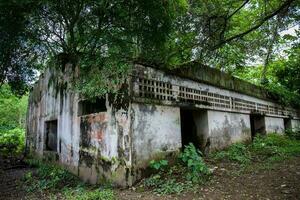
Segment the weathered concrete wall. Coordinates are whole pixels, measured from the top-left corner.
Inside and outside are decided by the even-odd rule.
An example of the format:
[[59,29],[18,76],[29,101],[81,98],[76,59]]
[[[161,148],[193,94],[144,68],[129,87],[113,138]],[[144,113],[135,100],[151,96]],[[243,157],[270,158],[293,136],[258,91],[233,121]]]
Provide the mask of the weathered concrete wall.
[[[270,98],[268,99],[255,97],[253,90],[249,89],[248,86],[243,89],[248,92],[240,92],[240,89],[227,89],[227,86],[222,88],[222,83],[227,84],[225,80],[220,80],[220,84],[210,84],[205,81],[201,81],[196,79],[189,79],[167,73],[163,71],[136,65],[132,73],[133,78],[133,91],[134,101],[139,102],[148,102],[165,105],[181,106],[187,106],[222,111],[243,113],[247,114],[256,113],[273,117],[287,117],[291,116],[296,119],[300,118],[300,113],[296,110],[289,107],[284,107],[276,102],[275,100]],[[239,87],[238,83],[229,81],[230,88]],[[200,76],[205,80],[214,75],[210,72],[207,78],[205,73]],[[245,85],[252,85],[248,83]]]
[[131,113],[133,121],[132,126],[132,155],[133,165],[137,171],[137,177],[135,178],[140,178],[142,171],[139,170],[147,167],[149,163],[152,159],[162,158],[168,154],[174,152],[178,152],[181,147],[181,140],[180,117],[180,112],[179,108],[166,106],[161,106],[145,104],[141,104],[133,103]]
[[[45,134],[45,125],[47,121],[57,120],[57,147],[56,151],[59,155],[57,160],[64,165],[69,166],[72,171],[77,171],[73,166],[77,166],[79,158],[78,155],[79,147],[78,149],[79,137],[79,121],[74,110],[77,110],[78,95],[73,93],[72,91],[68,91],[68,82],[71,78],[69,70],[72,71],[71,66],[66,66],[65,75],[54,70],[47,69],[38,81],[30,95],[28,112],[27,117],[27,147],[37,154],[45,157],[48,152],[46,151],[45,146],[46,135]],[[53,77],[58,77],[60,81],[54,80]]]
[[291,119],[291,127],[293,130],[297,130],[300,129],[300,120]]
[[[237,92],[236,86],[231,86],[231,90],[226,89],[226,79],[222,79],[220,84],[225,86],[219,87],[206,83],[175,76],[150,68],[141,67],[128,78],[121,96],[113,97],[107,94],[105,108],[108,110],[79,116],[79,103],[82,99],[73,89],[71,84],[76,75],[71,65],[66,65],[62,72],[53,68],[48,68],[35,86],[30,95],[27,119],[27,148],[41,157],[51,157],[85,180],[91,183],[96,183],[108,180],[115,184],[122,186],[129,186],[142,177],[145,169],[152,159],[171,157],[178,153],[182,146],[183,135],[181,129],[181,119],[182,109],[190,110],[193,122],[193,126],[202,149],[208,151],[224,148],[235,142],[251,140],[250,114],[258,110],[267,116],[262,119],[266,132],[282,132],[284,125],[282,117],[286,117],[290,114],[273,102]],[[57,119],[57,147],[55,151],[46,151],[46,123]],[[290,125],[296,127],[300,122],[293,111],[293,118]],[[229,85],[235,83],[229,81]]]
[[265,129],[266,133],[283,133],[284,131],[284,120],[283,118],[267,117],[266,115],[264,122],[265,120]]
[[208,111],[208,126],[210,142],[210,150],[222,149],[229,146],[230,144],[238,142],[249,141],[251,140],[251,134],[250,119],[249,115],[236,113],[230,113],[215,111]]
[[[28,112],[27,117],[27,146],[30,151],[44,158],[50,158],[65,166],[84,180],[93,183],[99,182],[105,180],[109,180],[118,185],[126,186],[131,184],[131,140],[129,135],[130,131],[130,117],[128,113],[130,108],[117,110],[107,101],[106,103],[107,111],[82,116],[78,116],[79,104],[80,99],[78,94],[74,92],[70,84],[74,74],[72,70],[72,66],[67,65],[64,72],[49,67],[40,78],[30,95]],[[57,149],[53,151],[47,151],[45,147],[46,141],[46,129],[45,127],[46,121],[57,120]]]
[[81,178],[91,183],[97,183],[102,182],[105,180],[109,180],[115,184],[123,186],[131,185],[131,177],[129,176],[131,169],[131,153],[129,132],[130,124],[130,119],[126,110],[120,110],[114,113],[110,107],[107,112],[86,115],[81,117],[80,130],[81,135],[80,136],[79,167],[78,172]]

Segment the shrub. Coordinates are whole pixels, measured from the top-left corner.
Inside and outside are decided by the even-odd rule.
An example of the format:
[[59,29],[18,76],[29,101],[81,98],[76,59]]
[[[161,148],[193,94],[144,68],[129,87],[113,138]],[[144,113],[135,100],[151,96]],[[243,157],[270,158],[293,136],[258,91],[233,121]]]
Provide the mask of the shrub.
[[300,128],[295,129],[297,130],[287,129],[285,132],[285,133],[289,138],[297,140],[300,140]]
[[195,183],[201,183],[210,175],[210,171],[201,156],[201,152],[197,150],[193,144],[189,144],[179,156],[178,162],[173,166],[166,170],[168,163],[166,160],[154,161],[150,161],[150,167],[156,170],[158,174],[154,174],[148,178],[144,180],[144,186],[152,189],[155,193],[164,195],[165,194],[178,194],[186,190],[190,190],[194,188]]
[[218,159],[225,159],[239,163],[243,166],[250,164],[252,160],[261,161],[269,161],[273,162],[282,160],[290,156],[295,156],[300,155],[300,144],[298,140],[291,139],[285,135],[273,134],[269,134],[266,136],[256,136],[254,139],[252,144],[247,145],[239,143],[234,144],[227,149],[223,151],[217,152],[211,157]]
[[160,160],[158,161],[152,160],[151,159],[150,164],[149,166],[153,169],[157,170],[161,170],[168,166],[168,161],[166,160]]
[[188,170],[187,174],[187,178],[188,180],[193,182],[197,182],[203,178],[202,176],[204,175],[208,175],[210,174],[210,170],[209,169],[205,163],[202,158],[202,153],[198,150],[195,147],[191,142],[189,145],[185,146],[185,148],[183,152],[181,153],[179,157],[184,164],[185,165],[186,165]]
[[213,156],[214,157],[217,159],[225,159],[236,162],[242,165],[246,165],[250,163],[251,159],[251,155],[246,145],[242,143],[238,143],[231,145],[229,148],[223,151],[216,152]]
[[10,156],[17,156],[24,152],[23,151],[25,146],[25,133],[24,129],[19,128],[16,128],[12,129],[0,129],[0,154],[5,157]]

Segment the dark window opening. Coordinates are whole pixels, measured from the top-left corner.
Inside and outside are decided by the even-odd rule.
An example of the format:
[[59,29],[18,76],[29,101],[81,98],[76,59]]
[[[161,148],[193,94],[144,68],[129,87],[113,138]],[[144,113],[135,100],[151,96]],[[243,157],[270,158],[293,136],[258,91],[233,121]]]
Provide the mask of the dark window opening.
[[47,121],[46,124],[46,150],[51,151],[57,151],[57,120],[53,120],[51,121]]
[[181,128],[182,148],[183,148],[190,143],[191,143],[198,149],[205,153],[206,149],[206,143],[204,134],[204,130],[207,122],[204,120],[208,119],[204,117],[206,112],[195,110],[182,109],[180,110]]
[[252,139],[258,134],[262,134],[262,135],[266,134],[265,127],[265,120],[263,115],[251,114],[250,117],[251,134]]
[[94,113],[105,112],[107,111],[106,104],[106,99],[104,96],[103,98],[99,98],[88,100],[83,100],[79,102],[79,104],[78,109],[79,107],[78,114],[79,116],[84,115],[92,114]]
[[287,130],[292,129],[292,125],[291,118],[284,118],[284,129]]

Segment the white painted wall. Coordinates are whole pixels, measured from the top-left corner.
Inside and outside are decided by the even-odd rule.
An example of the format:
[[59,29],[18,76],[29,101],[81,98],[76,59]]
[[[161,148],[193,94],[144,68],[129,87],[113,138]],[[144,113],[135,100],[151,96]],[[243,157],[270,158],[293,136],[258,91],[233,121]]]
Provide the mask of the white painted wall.
[[283,133],[284,131],[284,120],[283,118],[267,117],[266,115],[265,120],[265,125],[266,133]]
[[291,128],[294,130],[300,129],[300,120],[298,120],[292,119],[291,122]]
[[164,153],[172,151],[176,151],[181,148],[181,139],[180,116],[180,109],[175,107],[164,106],[160,106],[145,104],[141,104],[133,103],[132,106],[132,114],[133,120],[132,135],[133,161],[135,166],[142,167],[146,167],[150,160],[156,157],[160,153]]
[[210,140],[211,144],[210,149],[212,150],[217,149],[221,149],[226,147],[233,143],[251,140],[250,116],[245,114],[234,113],[230,113],[217,111],[207,111],[208,117],[208,127]]

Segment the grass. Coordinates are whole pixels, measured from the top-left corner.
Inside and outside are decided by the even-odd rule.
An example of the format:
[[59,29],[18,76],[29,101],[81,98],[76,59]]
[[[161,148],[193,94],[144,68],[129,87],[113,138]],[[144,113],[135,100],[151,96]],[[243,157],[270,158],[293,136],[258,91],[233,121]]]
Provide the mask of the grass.
[[52,163],[48,163],[42,162],[38,160],[27,160],[28,164],[36,169],[35,171],[26,173],[23,178],[23,182],[25,183],[25,189],[30,195],[34,195],[34,193],[46,194],[53,200],[57,199],[72,200],[112,200],[116,199],[113,191],[110,187],[92,186],[86,184],[80,181],[78,177],[72,174],[68,171],[59,166]]
[[291,138],[286,135],[273,134],[269,134],[266,136],[261,136],[255,137],[254,141],[250,144],[246,144],[240,143],[234,144],[227,149],[226,150],[217,152],[211,155],[211,158],[221,161],[228,161],[240,164],[241,167],[246,167],[250,165],[255,162],[257,163],[261,163],[270,167],[272,163],[279,162],[292,157],[300,155],[300,141],[293,138]]

